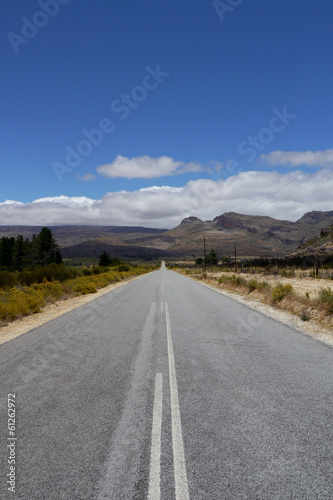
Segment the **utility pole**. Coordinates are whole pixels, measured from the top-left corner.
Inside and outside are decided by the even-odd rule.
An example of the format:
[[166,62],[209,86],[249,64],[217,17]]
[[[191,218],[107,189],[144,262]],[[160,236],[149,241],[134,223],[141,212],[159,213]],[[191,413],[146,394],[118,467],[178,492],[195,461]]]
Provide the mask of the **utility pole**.
[[237,247],[235,242],[234,247],[235,263],[235,274],[237,271]]
[[93,269],[95,266],[95,264],[96,252],[94,248],[94,260]]
[[204,268],[206,272],[206,240],[204,235]]

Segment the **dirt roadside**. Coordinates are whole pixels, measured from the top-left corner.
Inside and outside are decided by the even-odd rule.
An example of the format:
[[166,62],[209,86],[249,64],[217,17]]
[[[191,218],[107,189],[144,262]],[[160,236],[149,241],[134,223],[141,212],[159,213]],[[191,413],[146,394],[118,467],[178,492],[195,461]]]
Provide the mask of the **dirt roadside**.
[[[250,294],[238,289],[233,290],[227,289],[218,284],[217,280],[222,274],[231,276],[236,273],[207,273],[206,279],[200,279],[200,275],[195,275],[187,274],[187,278],[194,279],[203,285],[212,288],[229,297],[242,303],[248,307],[291,327],[303,333],[327,344],[333,347],[333,323],[325,324],[322,320],[333,319],[333,316],[323,318],[319,311],[312,310],[312,317],[310,321],[304,321],[297,315],[264,302],[260,294],[255,291]],[[318,292],[323,288],[333,288],[333,284],[332,280],[326,279],[300,278],[287,278],[279,276],[275,276],[259,274],[250,274],[242,273],[236,275],[242,277],[247,280],[256,280],[259,282],[266,281],[273,289],[279,284],[291,284],[296,295],[304,297],[306,293],[309,293],[310,298],[314,300],[318,298]]]

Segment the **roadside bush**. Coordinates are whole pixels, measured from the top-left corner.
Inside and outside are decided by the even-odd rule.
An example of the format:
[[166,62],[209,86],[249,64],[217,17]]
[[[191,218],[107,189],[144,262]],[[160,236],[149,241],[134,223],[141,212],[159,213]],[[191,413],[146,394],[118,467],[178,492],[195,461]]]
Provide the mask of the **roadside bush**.
[[333,292],[332,292],[330,287],[326,288],[322,288],[319,292],[319,299],[325,306],[328,311],[328,312],[333,313]]
[[9,272],[3,271],[1,271],[0,274],[0,287],[3,288],[10,288],[14,286],[15,284],[15,279],[14,274]]
[[247,283],[246,279],[240,276],[239,276],[234,275],[229,278],[230,282],[238,286],[246,286],[247,284]]
[[[64,266],[65,265],[60,265],[52,263],[45,267],[36,268],[35,270],[28,272],[30,281],[31,279],[35,282],[40,283],[44,281],[45,278],[48,281],[52,281],[54,280],[62,282],[75,277],[80,274],[79,270],[75,270]],[[25,278],[27,277],[27,273],[24,274]],[[20,275],[18,279],[20,280]]]
[[[6,283],[6,287],[0,288],[0,321],[13,320],[29,314],[39,312],[46,303],[52,303],[59,299],[68,297],[74,294],[79,295],[83,295],[91,293],[96,293],[97,289],[105,287],[111,283],[118,282],[125,278],[144,274],[157,267],[155,266],[141,266],[131,267],[126,264],[126,270],[119,272],[115,270],[105,272],[105,268],[96,267],[92,270],[91,275],[80,271],[67,268],[63,266],[56,266],[51,264],[50,266],[20,272],[0,272],[0,281],[3,277],[2,283]],[[30,284],[30,286],[20,285],[20,280]],[[54,279],[57,275],[59,279]],[[70,279],[65,279],[67,275]]]
[[43,297],[46,301],[50,301],[52,302],[60,298],[63,294],[63,289],[61,283],[56,281],[50,282],[49,282],[45,280],[43,283],[37,284],[32,285],[31,290],[36,290],[37,292],[41,292],[41,293]]
[[103,271],[103,269],[98,266],[97,266],[93,268],[92,272],[94,275],[101,274]]
[[271,288],[268,282],[264,281],[259,283],[258,284],[258,289],[261,291],[265,291],[270,289]]
[[121,274],[115,271],[109,274],[109,283],[115,282],[119,282],[123,279],[122,278]]
[[274,289],[272,293],[272,297],[273,303],[279,302],[285,298],[289,295],[293,293],[293,287],[289,284],[284,285],[282,284],[278,284]]
[[308,309],[303,309],[301,315],[300,314],[300,319],[303,321],[309,321],[311,318],[311,314],[306,310]]
[[7,292],[2,292],[0,296],[0,319],[5,320],[10,320],[33,313],[37,313],[45,304],[41,290],[31,290],[26,288],[22,289],[14,288]]
[[248,292],[250,293],[254,291],[254,290],[258,288],[258,284],[257,280],[252,279],[254,280],[249,280],[247,283]]
[[86,295],[84,294],[96,293],[97,291],[96,287],[91,283],[77,283],[74,288],[74,292],[79,294]]
[[130,271],[130,266],[126,264],[120,264],[122,265],[118,265],[117,268],[118,272],[125,272]]

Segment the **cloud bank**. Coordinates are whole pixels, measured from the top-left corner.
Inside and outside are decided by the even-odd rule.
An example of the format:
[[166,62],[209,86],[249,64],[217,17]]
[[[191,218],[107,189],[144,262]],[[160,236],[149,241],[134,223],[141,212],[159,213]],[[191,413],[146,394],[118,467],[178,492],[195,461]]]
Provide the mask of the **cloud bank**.
[[98,201],[87,197],[73,197],[61,196],[38,199],[28,203],[10,200],[0,203],[0,225],[64,225],[69,224],[142,226],[164,228],[172,228],[179,224],[183,218],[192,215],[204,220],[209,220],[222,213],[232,211],[240,213],[256,215],[268,215],[279,219],[296,220],[308,211],[317,210],[327,211],[333,209],[332,193],[333,189],[333,173],[326,168],[312,175],[299,171],[285,173],[253,171],[243,172],[234,176],[216,181],[208,179],[192,180],[182,187],[154,186],[131,192],[127,191],[109,192]]

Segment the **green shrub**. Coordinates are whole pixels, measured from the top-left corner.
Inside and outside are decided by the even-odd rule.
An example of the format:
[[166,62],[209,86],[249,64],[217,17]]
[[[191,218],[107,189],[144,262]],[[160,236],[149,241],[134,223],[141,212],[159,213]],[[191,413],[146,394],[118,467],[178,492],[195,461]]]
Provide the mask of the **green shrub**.
[[333,313],[333,292],[332,292],[330,287],[326,288],[322,288],[319,292],[319,298],[321,302],[325,305],[328,311],[328,312]]
[[309,321],[311,318],[311,314],[305,309],[303,309],[301,315],[300,314],[300,319],[303,321]]
[[130,266],[127,264],[121,264],[117,266],[118,273],[119,272],[125,272],[130,271]]
[[274,289],[272,293],[272,299],[274,303],[279,302],[289,295],[293,293],[293,287],[289,284],[284,285],[282,284],[278,284]]
[[233,275],[227,279],[234,284],[238,286],[246,286],[247,284],[247,283],[246,279],[240,276]]
[[63,291],[61,283],[56,281],[49,282],[45,280],[43,283],[35,284],[31,286],[31,290],[35,290],[41,292],[44,299],[53,301],[58,299],[63,295]]
[[5,271],[1,271],[0,274],[0,287],[3,288],[11,288],[15,285],[16,281],[13,273]]
[[20,289],[14,288],[7,292],[3,292],[0,297],[0,319],[5,320],[13,320],[19,317],[29,314],[39,312],[41,307],[43,307],[45,304],[41,290],[36,290],[25,288]]
[[250,280],[247,282],[247,286],[249,293],[253,292],[254,290],[258,288],[258,284],[257,280],[253,279],[254,280]]
[[262,291],[267,290],[271,289],[270,288],[270,286],[268,282],[264,281],[259,283],[258,284],[258,289]]
[[91,283],[78,283],[74,288],[74,292],[78,293],[83,295],[92,293],[96,293],[97,291],[96,287]]
[[92,271],[92,272],[94,275],[101,274],[103,271],[103,269],[98,266],[95,266]]

